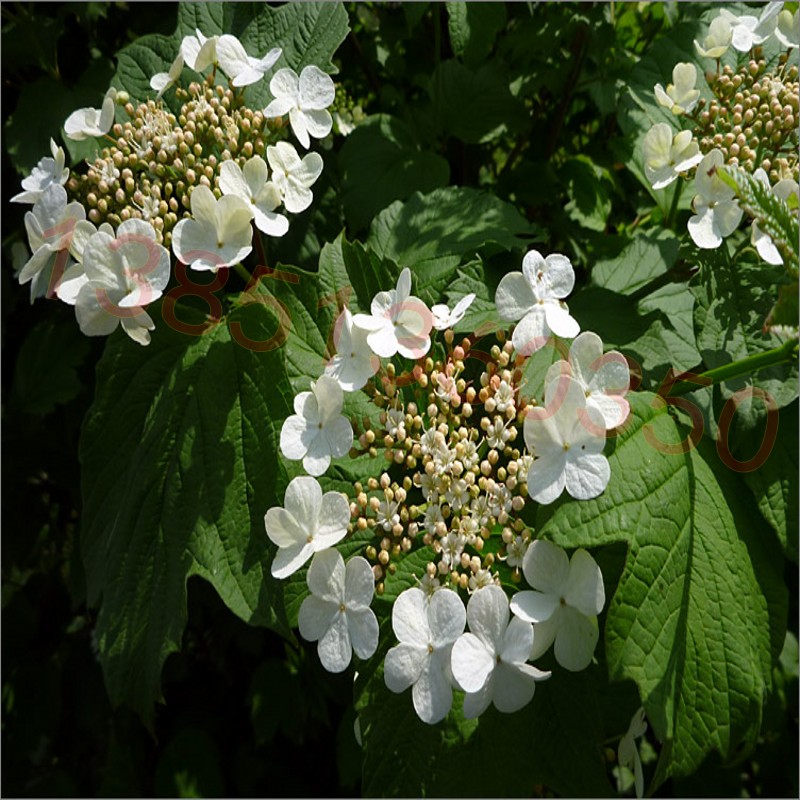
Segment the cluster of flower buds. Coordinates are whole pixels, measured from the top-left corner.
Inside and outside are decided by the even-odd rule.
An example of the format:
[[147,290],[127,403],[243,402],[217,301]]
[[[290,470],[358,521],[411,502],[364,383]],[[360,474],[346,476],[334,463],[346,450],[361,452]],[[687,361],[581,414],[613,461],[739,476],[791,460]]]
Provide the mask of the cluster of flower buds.
[[768,71],[765,58],[752,59],[737,70],[727,65],[718,73],[709,73],[706,77],[714,96],[708,106],[695,115],[696,125],[693,132],[704,154],[715,148],[721,150],[726,164],[741,167],[751,173],[760,167],[767,173],[772,184],[787,178],[798,179],[798,90],[798,65],[789,63],[784,53],[777,71]]

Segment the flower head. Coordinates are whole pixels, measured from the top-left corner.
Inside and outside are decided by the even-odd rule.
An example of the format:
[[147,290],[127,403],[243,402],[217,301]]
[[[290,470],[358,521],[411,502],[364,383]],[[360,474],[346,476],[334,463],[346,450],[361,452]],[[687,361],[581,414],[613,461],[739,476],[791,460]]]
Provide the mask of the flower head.
[[643,147],[645,175],[655,189],[661,189],[669,185],[683,172],[699,164],[703,157],[699,149],[699,145],[693,139],[691,131],[682,131],[673,136],[673,129],[667,123],[657,123],[645,136]]
[[446,304],[438,304],[431,307],[431,312],[433,316],[433,327],[437,330],[445,330],[448,328],[454,328],[463,318],[476,296],[473,292],[466,295],[459,300],[451,311]]
[[289,142],[279,142],[275,145],[267,147],[267,159],[273,172],[272,179],[279,191],[286,209],[291,213],[299,213],[308,208],[314,198],[310,188],[322,172],[323,164],[321,156],[317,153],[309,153],[301,160],[295,148]]
[[711,23],[709,27],[709,31],[702,45],[696,40],[694,42],[695,47],[699,55],[703,57],[718,59],[726,52],[731,43],[732,35],[732,29],[729,21],[723,16],[718,16]]
[[311,593],[302,603],[298,617],[298,624],[301,635],[308,641],[319,640],[318,652],[321,663],[328,671],[336,673],[344,671],[350,663],[353,650],[362,660],[371,657],[377,648],[379,633],[377,618],[369,607],[374,593],[374,577],[368,562],[362,557],[352,558],[345,564],[341,555],[333,548],[316,553],[307,574],[307,582]]
[[552,254],[544,258],[535,250],[531,250],[523,257],[522,272],[512,272],[505,275],[498,286],[496,296],[496,305],[501,318],[513,321],[520,320],[513,332],[512,341],[516,350],[525,356],[544,346],[551,332],[557,335],[571,338],[577,335],[580,329],[578,324],[570,315],[563,298],[567,297],[574,286],[575,278],[572,266],[568,258],[559,254]]
[[216,59],[218,64],[231,80],[233,86],[240,87],[248,86],[260,80],[279,58],[282,52],[281,48],[273,48],[264,57],[259,59],[249,56],[241,43],[234,35],[224,34],[217,39],[215,49]]
[[226,195],[217,200],[208,186],[198,185],[193,190],[190,199],[193,218],[180,220],[173,230],[172,249],[178,259],[198,270],[214,270],[240,262],[251,252],[252,232],[251,220],[254,216],[251,207],[241,197]]
[[379,292],[373,299],[371,306],[371,315],[355,314],[354,321],[357,326],[367,331],[367,342],[374,353],[381,357],[389,358],[398,353],[407,358],[417,359],[426,354],[430,347],[430,332],[433,322],[431,313],[422,300],[410,294],[411,286],[411,274],[409,268],[404,268],[399,276],[396,289]]
[[452,675],[450,669],[451,651],[455,642],[463,632],[466,622],[466,611],[463,603],[456,592],[445,589],[428,593],[418,588],[411,588],[402,592],[395,601],[392,611],[392,626],[399,643],[388,652],[385,661],[384,676],[387,687],[394,692],[401,692],[411,686],[414,707],[420,719],[429,724],[435,724],[446,717],[452,705]]
[[675,64],[672,75],[673,83],[667,85],[666,92],[661,84],[656,84],[654,90],[656,99],[660,105],[670,110],[676,115],[686,114],[692,111],[699,100],[700,92],[695,88],[697,77],[696,67],[689,62]]
[[528,493],[532,499],[543,504],[549,504],[559,497],[565,488],[570,495],[577,499],[590,499],[602,493],[610,478],[610,466],[602,452],[605,442],[605,423],[602,415],[596,408],[588,406],[583,385],[573,378],[562,374],[546,387],[545,408],[530,408],[524,423],[524,438],[529,451],[536,457],[527,474]]
[[697,246],[703,249],[715,249],[720,245],[723,239],[731,234],[738,226],[743,214],[735,199],[735,192],[716,173],[717,168],[724,165],[724,156],[720,150],[714,149],[705,155],[698,167],[695,178],[696,195],[693,200],[694,214],[688,222],[688,228],[691,238]]
[[781,1],[768,3],[764,8],[759,18],[749,15],[736,16],[726,9],[721,9],[720,14],[730,25],[732,32],[731,41],[734,48],[738,51],[744,53],[749,51],[755,46],[763,43],[775,30],[778,20],[778,15],[784,5]]
[[24,203],[36,203],[41,197],[45,189],[53,184],[64,185],[69,177],[69,169],[65,167],[65,157],[64,150],[56,144],[51,137],[50,144],[52,157],[45,157],[40,160],[27,177],[22,180],[22,187],[24,191],[11,198],[11,202]]
[[591,555],[583,549],[577,549],[570,560],[562,548],[546,540],[535,540],[528,549],[523,560],[523,573],[532,590],[518,591],[511,600],[511,610],[519,618],[534,625],[534,636],[530,659],[538,658],[555,642],[555,658],[561,666],[571,671],[580,671],[590,664],[599,635],[596,616],[603,608],[605,597],[602,573]]
[[274,98],[262,112],[268,118],[280,117],[288,114],[292,130],[303,147],[307,149],[310,145],[309,135],[320,139],[330,134],[333,119],[327,109],[333,103],[335,96],[335,86],[329,75],[314,65],[309,65],[302,70],[299,77],[294,70],[287,68],[279,69],[270,81],[270,90]]
[[234,160],[224,161],[220,167],[219,185],[223,195],[230,195],[238,197],[249,203],[257,229],[268,235],[278,237],[283,236],[288,230],[289,224],[286,217],[274,211],[281,203],[281,195],[276,185],[268,180],[268,171],[267,164],[259,155],[251,157],[241,168]]
[[464,702],[464,715],[468,718],[478,717],[492,702],[500,712],[510,713],[519,710],[533,699],[536,681],[550,677],[551,673],[542,671],[526,663],[530,655],[534,637],[531,625],[515,617],[509,621],[509,603],[504,591],[496,585],[489,585],[471,595],[467,609],[467,616],[470,632],[462,634],[453,645],[451,664],[453,675],[458,685],[467,693]]
[[335,379],[328,375],[322,375],[312,386],[311,391],[299,393],[294,400],[295,414],[287,418],[281,430],[280,447],[284,456],[292,460],[303,459],[303,466],[310,475],[320,476],[327,470],[332,457],[345,456],[353,443],[353,431],[349,420],[341,415],[343,404],[343,391]]
[[112,87],[107,92],[104,98],[101,109],[86,108],[78,109],[69,116],[64,124],[66,134],[71,140],[80,141],[90,138],[95,138],[105,135],[109,131],[114,120],[116,90]]
[[277,578],[285,578],[295,572],[315,553],[333,546],[345,537],[350,519],[349,505],[344,495],[337,492],[328,492],[323,495],[319,482],[314,477],[298,476],[289,483],[284,496],[284,507],[275,507],[268,510],[264,518],[267,535],[279,548],[271,567],[271,574]]

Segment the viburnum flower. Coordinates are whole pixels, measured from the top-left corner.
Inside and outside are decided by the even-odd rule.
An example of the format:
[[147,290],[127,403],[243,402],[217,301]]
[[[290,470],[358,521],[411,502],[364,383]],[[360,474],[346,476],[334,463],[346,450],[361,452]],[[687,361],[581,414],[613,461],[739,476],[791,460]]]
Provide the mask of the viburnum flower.
[[285,420],[280,435],[280,449],[284,456],[292,461],[302,459],[305,470],[311,475],[318,476],[324,474],[330,464],[331,457],[340,457],[347,454],[353,442],[353,431],[349,420],[341,415],[343,404],[343,390],[333,377],[323,374],[316,382],[311,384],[311,391],[298,393],[294,400],[294,409],[296,413]]
[[648,727],[645,721],[645,709],[641,706],[633,715],[627,731],[620,740],[618,748],[618,761],[621,766],[627,767],[633,771],[636,798],[643,798],[644,785],[642,765],[635,739],[643,736]]
[[183,69],[184,63],[184,56],[182,51],[180,51],[167,72],[158,73],[153,76],[150,81],[150,87],[157,91],[157,99],[161,97],[165,91],[179,79]]
[[643,142],[644,166],[645,175],[655,189],[664,188],[672,183],[680,174],[699,164],[703,157],[700,152],[698,143],[692,139],[692,131],[682,131],[673,136],[673,130],[667,123],[658,123],[650,129]]
[[281,48],[273,48],[264,57],[260,59],[249,56],[241,43],[235,36],[228,34],[220,35],[216,42],[216,59],[218,64],[231,80],[232,85],[238,87],[248,86],[260,80],[279,58],[282,52]]
[[65,157],[64,150],[56,144],[51,137],[50,144],[52,157],[43,157],[32,170],[29,176],[23,179],[21,184],[24,191],[11,198],[11,202],[24,203],[36,203],[41,197],[45,189],[54,184],[64,185],[69,177],[69,170],[65,165]]
[[660,83],[655,85],[654,90],[656,99],[660,105],[670,110],[677,116],[691,112],[699,101],[700,93],[695,87],[697,76],[696,66],[689,62],[683,62],[675,65],[672,75],[673,83],[667,85],[666,92]]
[[783,47],[788,48],[796,48],[800,47],[800,8],[793,13],[787,10],[782,10],[778,16],[775,32],[776,37]]
[[[42,279],[49,280],[60,251],[67,251],[71,248],[73,230],[77,222],[85,219],[86,212],[82,204],[76,201],[67,203],[67,192],[60,184],[51,183],[42,192],[31,211],[26,212],[24,220],[32,255],[20,272],[18,278],[20,285],[31,281],[31,301],[40,294]],[[62,268],[68,267],[66,262]]]
[[723,16],[718,16],[710,23],[709,30],[702,47],[696,39],[694,42],[695,47],[699,55],[703,57],[718,59],[727,51],[732,39],[732,29],[729,21]]
[[399,644],[391,648],[386,656],[384,670],[385,684],[391,691],[399,693],[413,685],[412,698],[415,711],[424,722],[433,725],[446,717],[452,705],[452,677],[450,661],[453,644],[463,632],[466,624],[466,611],[463,603],[456,592],[446,589],[428,594],[418,587],[404,590],[395,601],[392,610],[392,627]]
[[[751,242],[763,260],[772,265],[783,265],[783,258],[769,235],[762,231],[754,219],[751,229]],[[792,179],[784,179],[770,187],[769,179],[765,171],[760,167],[753,173],[753,177],[757,179],[777,197],[786,201],[793,195],[798,196],[799,190],[798,183]]]
[[307,575],[307,583],[311,593],[302,603],[298,617],[298,624],[301,635],[308,641],[318,641],[318,654],[323,667],[330,672],[337,673],[344,671],[350,663],[353,650],[360,659],[370,658],[377,648],[379,635],[378,620],[370,607],[374,592],[374,576],[369,563],[362,557],[353,557],[345,564],[341,555],[335,549],[327,549],[314,556]]
[[546,540],[534,540],[528,549],[523,560],[523,573],[532,590],[518,591],[511,600],[511,611],[525,622],[534,624],[534,637],[530,658],[535,659],[544,654],[555,641],[554,657],[562,667],[571,671],[580,671],[590,664],[599,635],[596,615],[603,609],[605,597],[602,573],[591,555],[583,549],[576,550],[570,560],[562,548]]
[[523,427],[525,443],[535,459],[527,474],[528,493],[532,499],[543,504],[549,504],[559,497],[565,488],[572,497],[583,500],[594,498],[604,491],[610,478],[610,467],[602,451],[605,444],[605,422],[601,413],[594,407],[588,405],[582,384],[570,376],[562,375],[550,384],[545,407],[529,408]]
[[722,152],[718,149],[713,149],[704,156],[696,171],[695,180],[696,195],[693,200],[694,214],[688,222],[688,230],[692,239],[697,246],[703,249],[715,249],[720,245],[723,239],[732,233],[738,226],[742,218],[743,212],[736,202],[734,190],[724,183],[716,173],[717,168],[723,166],[725,162]]
[[749,52],[754,46],[762,44],[775,30],[778,21],[777,17],[783,6],[783,2],[771,2],[765,6],[759,18],[751,15],[743,15],[738,17],[726,9],[720,9],[720,15],[730,24],[732,31],[732,45],[738,51],[744,53]]
[[83,275],[76,268],[67,272],[58,293],[60,299],[75,307],[76,317],[82,332],[89,336],[102,336],[111,334],[119,324],[130,338],[143,346],[150,343],[150,331],[156,327],[144,308],[161,296],[170,278],[170,260],[168,251],[157,242],[155,231],[150,224],[138,219],[131,219],[121,223],[114,237],[106,227],[93,234],[83,246],[82,259]]
[[502,319],[513,321],[520,320],[512,335],[513,345],[520,354],[528,355],[544,346],[551,332],[559,336],[572,338],[579,333],[580,326],[569,314],[568,308],[561,300],[568,296],[574,286],[575,278],[572,266],[568,258],[559,254],[552,254],[544,258],[535,250],[531,250],[523,257],[522,272],[512,272],[505,275],[498,286],[495,300],[498,312]]
[[66,135],[72,140],[77,141],[104,136],[110,129],[114,119],[116,96],[116,91],[112,86],[105,94],[101,109],[87,108],[78,109],[69,116],[64,124]]
[[249,204],[237,196],[227,195],[217,200],[211,190],[205,185],[197,185],[190,196],[192,218],[179,221],[173,230],[172,249],[177,258],[197,270],[215,270],[241,262],[251,251],[253,213]]
[[431,312],[422,300],[410,294],[411,286],[411,274],[409,268],[404,268],[401,272],[395,289],[380,292],[374,296],[371,305],[371,315],[355,314],[354,321],[357,326],[367,331],[367,341],[374,354],[388,359],[398,353],[407,358],[416,359],[427,354],[431,343],[429,335],[433,322]]
[[534,639],[532,625],[515,617],[509,621],[509,603],[505,592],[497,585],[489,585],[471,595],[466,611],[470,632],[462,634],[453,645],[451,660],[452,673],[457,683],[466,693],[463,711],[466,718],[477,718],[492,702],[500,712],[511,713],[524,707],[533,698],[536,682],[550,677],[551,673],[542,671],[526,663],[529,658]]
[[616,350],[603,354],[603,342],[595,332],[586,331],[576,337],[570,349],[568,361],[557,361],[552,364],[545,376],[545,404],[549,405],[554,402],[558,386],[557,382],[562,375],[567,375],[578,381],[583,388],[587,407],[594,407],[603,417],[605,428],[609,430],[622,424],[629,415],[630,405],[624,398],[630,383],[630,370],[625,357]]
[[249,203],[256,227],[265,234],[276,237],[282,236],[288,231],[289,223],[286,217],[274,211],[281,203],[281,195],[276,185],[268,180],[268,168],[266,163],[259,155],[251,157],[241,168],[234,160],[224,161],[220,167],[219,187],[223,194],[236,196]]
[[329,75],[314,65],[308,65],[302,70],[299,77],[291,68],[283,68],[277,71],[270,82],[270,91],[274,98],[263,111],[265,117],[270,118],[280,117],[288,114],[292,130],[302,146],[307,149],[310,145],[309,135],[321,139],[330,133],[332,126],[332,118],[327,109],[333,102],[335,97],[335,89],[333,81]]
[[355,326],[353,314],[345,307],[334,325],[334,341],[337,351],[325,367],[325,374],[335,379],[344,391],[351,392],[361,389],[380,367],[380,360],[372,351],[367,342],[368,332]]
[[279,547],[271,566],[271,572],[274,577],[282,579],[294,573],[315,553],[335,545],[345,537],[350,519],[350,510],[346,497],[338,492],[328,492],[323,495],[321,487],[315,477],[297,476],[288,484],[284,497],[284,507],[269,508],[264,519],[268,538]]
[[206,68],[216,62],[217,58],[216,53],[216,47],[219,37],[217,36],[205,37],[199,29],[196,29],[196,36],[185,36],[182,41],[181,46],[181,52],[186,64],[192,69],[198,72],[202,72]]
[[301,160],[295,148],[289,142],[278,142],[275,146],[267,146],[267,159],[273,172],[272,180],[279,190],[286,208],[291,213],[299,213],[308,208],[314,198],[310,188],[322,172],[323,161],[319,153],[309,153]]
[[470,293],[461,298],[456,304],[451,312],[446,304],[438,304],[431,307],[431,312],[433,316],[433,328],[437,330],[445,330],[449,328],[454,328],[463,318],[475,298],[475,293]]

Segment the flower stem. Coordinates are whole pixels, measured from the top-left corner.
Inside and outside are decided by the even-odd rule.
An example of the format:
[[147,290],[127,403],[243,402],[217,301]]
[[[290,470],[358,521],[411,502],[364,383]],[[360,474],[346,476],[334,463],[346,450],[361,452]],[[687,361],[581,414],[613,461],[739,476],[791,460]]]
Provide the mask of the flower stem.
[[250,281],[252,276],[244,266],[239,262],[234,265],[233,267],[235,270],[245,282],[246,286]]
[[694,376],[692,380],[678,381],[672,386],[669,392],[670,397],[679,396],[708,385],[715,385],[724,381],[746,376],[761,369],[798,360],[798,339],[789,339],[782,346],[707,371],[698,375]]
[[679,200],[682,193],[683,185],[683,179],[679,179],[676,184],[671,204],[666,221],[666,227],[671,229],[674,226]]

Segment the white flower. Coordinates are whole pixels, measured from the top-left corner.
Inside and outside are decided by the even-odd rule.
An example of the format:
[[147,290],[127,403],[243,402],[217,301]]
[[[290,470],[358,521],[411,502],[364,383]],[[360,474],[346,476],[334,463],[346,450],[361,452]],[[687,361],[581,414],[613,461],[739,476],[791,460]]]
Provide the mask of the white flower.
[[605,423],[602,415],[596,408],[588,406],[582,385],[577,380],[565,375],[555,380],[546,388],[545,407],[529,408],[524,424],[524,439],[529,451],[536,457],[527,474],[527,483],[529,496],[539,503],[548,504],[558,498],[564,489],[575,499],[590,499],[604,492],[610,478],[610,467],[602,452],[605,442]]
[[655,189],[661,189],[671,184],[681,173],[699,164],[703,157],[699,149],[697,142],[693,140],[691,131],[682,131],[673,137],[672,127],[665,123],[657,123],[646,135],[643,143],[644,165],[645,175]]
[[101,109],[86,108],[78,109],[69,116],[64,124],[66,134],[71,140],[80,141],[90,138],[95,138],[105,135],[110,129],[114,121],[116,90],[112,87],[107,92],[104,98]]
[[200,72],[217,61],[216,52],[216,47],[219,36],[205,37],[200,30],[196,28],[196,36],[187,36],[183,38],[181,45],[181,53],[187,66],[196,71]]
[[337,352],[326,365],[324,373],[335,379],[344,391],[351,392],[361,389],[380,367],[380,361],[372,352],[367,342],[367,332],[355,326],[351,312],[345,307],[334,325],[334,341]]
[[399,693],[413,685],[412,698],[415,711],[424,722],[433,725],[446,717],[452,705],[452,690],[450,660],[453,644],[463,632],[466,622],[466,610],[457,593],[451,590],[442,590],[427,594],[417,587],[404,590],[395,601],[392,611],[392,627],[399,644],[390,649],[385,660],[384,675],[385,683],[391,691]]
[[627,361],[621,353],[614,351],[603,354],[603,342],[597,334],[588,331],[580,334],[574,341],[570,349],[568,362],[558,361],[551,365],[545,377],[545,386],[549,387],[563,375],[571,376],[580,383],[584,391],[587,406],[596,408],[603,417],[605,428],[609,430],[622,424],[628,416],[630,411],[629,402],[622,397],[629,391],[630,373]]
[[311,384],[311,391],[299,393],[294,400],[295,414],[287,418],[283,425],[280,436],[280,449],[284,456],[291,460],[303,459],[303,466],[310,475],[320,476],[327,470],[332,457],[345,456],[353,443],[353,433],[350,421],[341,415],[343,404],[343,391],[335,379],[323,374],[316,382]]
[[524,539],[521,535],[517,535],[514,540],[507,545],[505,559],[508,565],[515,568],[522,566],[524,557],[529,547],[530,543],[529,539]]
[[513,321],[520,320],[513,332],[512,341],[517,351],[523,355],[529,355],[544,346],[551,332],[559,336],[571,338],[577,335],[580,329],[578,324],[569,314],[568,308],[561,300],[568,296],[574,286],[575,278],[572,266],[568,258],[559,254],[552,254],[544,258],[535,250],[531,250],[523,257],[522,272],[512,272],[505,275],[498,286],[495,300],[498,312],[502,319]]
[[260,80],[269,69],[275,64],[282,52],[281,48],[273,48],[261,59],[250,57],[241,43],[234,35],[224,34],[217,39],[216,46],[216,59],[218,64],[231,80],[233,86],[242,87],[250,85]]
[[642,765],[635,739],[643,736],[648,727],[645,721],[645,709],[641,706],[633,715],[627,731],[621,739],[618,748],[618,761],[621,766],[627,767],[633,771],[636,797],[642,799],[644,788]]
[[104,226],[86,240],[84,233],[75,249],[82,249],[82,263],[67,270],[58,292],[59,299],[75,307],[76,317],[82,332],[89,336],[110,335],[120,323],[128,336],[141,345],[150,343],[150,331],[156,327],[144,308],[161,296],[170,278],[170,260],[168,251],[156,241],[155,231],[150,224],[138,219],[131,219],[121,223],[114,237]]
[[454,328],[456,324],[462,320],[465,315],[467,310],[475,299],[475,293],[470,293],[463,297],[457,302],[451,312],[446,304],[438,304],[431,307],[431,312],[433,316],[433,327],[437,330],[444,330],[448,328]]
[[472,594],[495,583],[495,578],[489,569],[479,569],[474,574],[469,577],[468,584],[468,593]]
[[720,245],[723,239],[732,233],[740,223],[743,213],[734,198],[735,193],[716,173],[717,168],[724,165],[724,156],[718,148],[707,153],[698,166],[695,177],[695,186],[697,194],[692,201],[695,213],[688,222],[688,228],[691,238],[697,246],[703,249],[715,249]]
[[[67,204],[67,191],[59,183],[51,183],[42,192],[31,211],[26,212],[24,220],[32,255],[20,272],[18,278],[20,285],[31,281],[31,300],[41,295],[42,283],[50,280],[61,251],[68,251],[71,246],[74,227],[78,221],[85,219],[85,209],[77,200]],[[69,266],[65,263],[62,268]]]
[[224,161],[220,167],[219,187],[224,195],[238,196],[250,205],[256,227],[265,234],[276,237],[282,236],[288,231],[289,223],[285,216],[275,213],[275,209],[281,204],[281,195],[276,185],[268,180],[268,172],[267,163],[258,154],[249,159],[242,168],[233,160]]
[[591,555],[583,549],[576,550],[570,560],[562,548],[546,540],[534,540],[523,558],[523,575],[533,590],[518,591],[511,600],[512,613],[529,623],[534,623],[534,636],[530,659],[538,658],[555,642],[554,654],[557,661],[563,668],[573,671],[583,670],[591,661],[599,635],[596,615],[602,610],[605,600],[602,573]]
[[63,149],[57,146],[55,142],[51,137],[50,144],[52,157],[43,157],[32,170],[29,176],[23,179],[21,184],[24,191],[11,198],[11,202],[24,203],[36,203],[41,197],[45,189],[52,184],[64,185],[69,177],[69,169],[65,167],[65,155]]
[[335,97],[335,86],[329,75],[314,65],[309,65],[302,70],[299,78],[295,71],[289,68],[284,68],[277,71],[270,82],[270,91],[274,98],[263,111],[266,118],[282,117],[288,113],[292,130],[303,147],[307,149],[310,145],[309,135],[319,139],[323,138],[330,133],[332,126],[332,118],[327,109],[333,102]]
[[750,15],[736,16],[726,9],[720,10],[720,16],[724,17],[731,27],[732,31],[732,43],[734,48],[740,52],[748,52],[756,45],[762,44],[774,31],[778,22],[777,17],[783,6],[781,1],[766,4],[759,18]]
[[274,577],[282,579],[294,573],[315,553],[333,546],[345,537],[350,519],[349,505],[344,495],[337,492],[328,492],[323,495],[319,482],[315,478],[307,476],[297,476],[289,484],[284,495],[284,507],[269,508],[264,518],[267,535],[279,548],[271,567],[271,572]]
[[179,221],[173,230],[172,249],[177,258],[197,270],[215,270],[241,262],[251,251],[252,233],[251,221],[253,214],[250,205],[239,197],[228,195],[216,200],[211,190],[202,184],[194,188],[190,198],[192,218]]
[[[762,231],[754,219],[751,229],[751,241],[764,261],[773,265],[783,265],[783,258],[769,235]],[[770,189],[773,194],[782,200],[787,200],[793,195],[798,196],[799,188],[797,182],[791,179],[783,179],[771,187],[766,172],[760,167],[754,172],[753,177],[760,181],[763,185]]]
[[534,638],[532,626],[515,617],[509,621],[509,603],[504,591],[498,586],[490,585],[472,595],[466,608],[470,632],[461,635],[453,646],[451,661],[452,673],[458,685],[467,693],[464,700],[464,717],[477,718],[492,702],[500,712],[510,713],[519,710],[532,700],[536,681],[550,677],[551,672],[544,672],[526,663],[529,658]]
[[427,354],[431,343],[429,335],[433,322],[430,311],[421,299],[410,295],[411,285],[411,274],[409,268],[404,268],[399,276],[396,289],[379,292],[373,299],[371,305],[371,315],[357,314],[354,318],[355,324],[367,331],[367,341],[374,354],[388,359],[398,353],[406,358],[417,359]]
[[272,180],[279,190],[286,208],[291,213],[299,213],[308,208],[314,198],[310,188],[322,172],[323,161],[319,153],[309,153],[301,160],[295,148],[287,142],[278,142],[275,146],[267,146],[267,159],[273,172]]
[[699,90],[695,89],[697,74],[695,66],[687,61],[675,65],[672,75],[673,83],[667,85],[666,92],[660,83],[655,85],[654,90],[656,99],[660,105],[672,111],[673,114],[678,115],[691,112],[698,102],[700,95]]
[[151,88],[157,91],[157,98],[160,98],[166,90],[178,80],[182,72],[184,64],[184,56],[181,50],[166,73],[158,73],[153,76],[150,81]]
[[709,31],[702,46],[696,39],[694,42],[695,48],[700,56],[710,58],[719,59],[727,50],[730,45],[732,37],[732,29],[729,21],[723,16],[718,16],[711,23],[709,27]]
[[438,541],[441,547],[441,561],[451,569],[457,566],[460,562],[461,555],[466,545],[466,535],[452,531]]
[[351,558],[346,565],[337,550],[329,549],[315,554],[308,571],[307,582],[311,593],[302,603],[298,617],[298,624],[301,635],[308,641],[319,641],[317,653],[325,670],[336,673],[344,671],[350,663],[353,650],[360,659],[370,658],[377,648],[379,635],[378,620],[369,607],[374,593],[374,576],[369,563],[362,557]]
[[788,48],[796,48],[800,47],[800,8],[793,14],[787,10],[782,10],[778,16],[775,32],[776,37],[783,47]]

